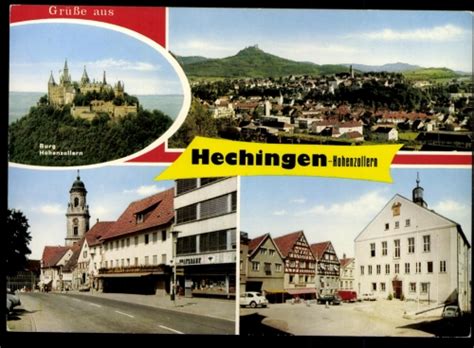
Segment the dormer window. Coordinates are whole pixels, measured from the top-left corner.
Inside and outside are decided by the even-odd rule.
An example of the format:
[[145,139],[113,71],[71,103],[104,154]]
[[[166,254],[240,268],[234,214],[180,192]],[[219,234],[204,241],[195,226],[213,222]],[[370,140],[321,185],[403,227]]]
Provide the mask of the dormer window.
[[140,213],[136,214],[136,223],[138,224],[143,222],[144,218],[144,214],[143,213]]

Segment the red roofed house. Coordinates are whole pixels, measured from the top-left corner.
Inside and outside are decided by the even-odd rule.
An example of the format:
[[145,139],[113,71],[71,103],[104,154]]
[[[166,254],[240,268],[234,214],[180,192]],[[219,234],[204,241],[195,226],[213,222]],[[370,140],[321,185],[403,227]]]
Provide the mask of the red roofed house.
[[278,248],[269,233],[250,240],[248,247],[248,265],[247,274],[246,291],[251,291],[264,292],[269,300],[273,299],[276,300],[274,297],[282,298],[284,292],[284,263],[283,258]]
[[355,258],[346,258],[346,255],[344,254],[342,259],[340,259],[340,290],[354,290],[355,280]]
[[102,250],[102,242],[100,238],[105,235],[115,222],[111,221],[106,221],[100,222],[98,221],[89,231],[88,230],[80,242],[81,247],[77,256],[75,268],[73,272],[73,289],[98,289],[98,282],[97,280],[98,272],[102,264],[102,259],[103,255]]
[[314,298],[316,294],[315,281],[315,264],[316,260],[307,241],[303,231],[298,231],[273,239],[284,259],[284,288],[286,292],[295,297]]
[[[171,230],[174,219],[174,211],[173,204],[174,188],[164,191],[131,203],[114,224],[108,225],[99,225],[97,233],[105,233],[98,238],[103,244],[102,258],[98,260],[95,252],[93,261],[91,256],[92,267],[101,263],[98,276],[99,280],[99,288],[105,292],[152,293],[164,293],[169,291],[170,267],[170,256],[172,251]],[[83,249],[80,261],[87,262],[87,250]],[[92,235],[90,239],[92,245],[97,251],[96,236]]]
[[62,269],[73,255],[72,247],[67,246],[46,246],[43,251],[41,262],[40,289],[43,290],[62,290],[64,289]]
[[340,263],[335,251],[330,240],[325,242],[312,244],[311,249],[316,259],[316,287],[318,290],[319,295],[333,294],[337,293],[339,286],[340,272],[339,274]]

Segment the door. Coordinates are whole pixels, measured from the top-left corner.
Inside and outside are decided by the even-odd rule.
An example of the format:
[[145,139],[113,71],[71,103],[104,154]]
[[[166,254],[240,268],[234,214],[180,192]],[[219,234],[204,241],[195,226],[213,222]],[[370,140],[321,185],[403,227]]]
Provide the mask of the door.
[[394,295],[394,298],[400,299],[402,294],[402,281],[398,280],[393,280],[392,283]]

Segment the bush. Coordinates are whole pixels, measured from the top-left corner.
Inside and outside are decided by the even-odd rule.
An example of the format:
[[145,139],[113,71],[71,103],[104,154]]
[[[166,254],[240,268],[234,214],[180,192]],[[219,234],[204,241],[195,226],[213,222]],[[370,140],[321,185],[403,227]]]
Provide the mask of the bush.
[[390,292],[387,298],[387,300],[390,300],[390,302],[393,298],[393,296]]

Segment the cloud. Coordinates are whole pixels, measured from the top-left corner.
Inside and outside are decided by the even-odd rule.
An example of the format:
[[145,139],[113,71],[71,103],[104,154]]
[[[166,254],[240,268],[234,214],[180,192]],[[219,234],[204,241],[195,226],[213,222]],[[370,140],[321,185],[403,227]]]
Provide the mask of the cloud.
[[306,203],[306,199],[304,198],[296,198],[291,200],[290,199],[290,203],[302,204]]
[[455,201],[449,199],[447,200],[438,202],[433,208],[436,212],[438,212],[442,214],[447,214],[457,212],[466,212],[471,209],[465,205]]
[[281,210],[280,210],[272,212],[272,215],[277,216],[282,216],[287,215],[287,211],[283,209]]
[[162,187],[159,187],[153,184],[154,185],[143,185],[137,188],[128,190],[127,189],[122,192],[129,194],[131,193],[136,194],[140,196],[147,196],[164,191],[166,189]]
[[98,69],[104,69],[111,70],[115,69],[118,70],[129,70],[146,72],[159,70],[159,66],[147,62],[135,61],[133,62],[128,60],[120,59],[107,58],[99,60],[90,62],[83,62],[86,68],[90,67]]
[[443,26],[437,26],[430,28],[422,28],[410,30],[404,30],[400,31],[389,29],[384,29],[380,31],[376,31],[349,35],[352,37],[361,37],[370,40],[393,41],[439,41],[439,42],[455,40],[460,38],[465,34],[465,30],[457,26],[451,24],[447,24]]
[[352,201],[337,202],[329,205],[319,204],[321,205],[316,205],[307,210],[305,210],[295,213],[295,216],[313,215],[326,216],[336,216],[341,219],[358,217],[372,215],[378,212],[388,200],[380,191],[373,191],[367,193]]
[[45,204],[40,206],[38,207],[40,208],[35,208],[34,211],[38,211],[44,214],[49,215],[59,215],[64,214],[66,208],[59,204]]
[[171,51],[179,55],[187,56],[191,56],[200,55],[207,57],[218,57],[220,58],[228,56],[235,55],[240,47],[245,48],[239,44],[235,44],[230,45],[226,43],[213,42],[200,40],[190,40],[188,41],[182,41],[171,46]]

